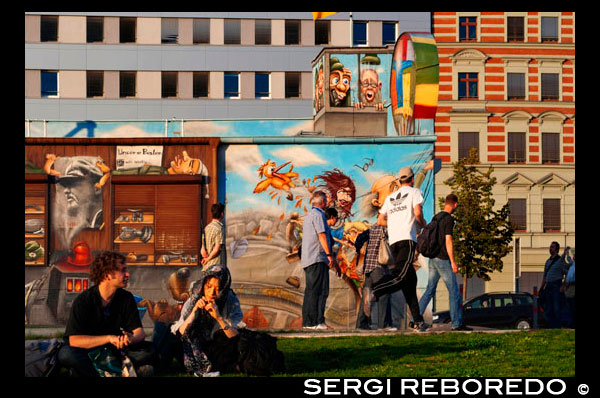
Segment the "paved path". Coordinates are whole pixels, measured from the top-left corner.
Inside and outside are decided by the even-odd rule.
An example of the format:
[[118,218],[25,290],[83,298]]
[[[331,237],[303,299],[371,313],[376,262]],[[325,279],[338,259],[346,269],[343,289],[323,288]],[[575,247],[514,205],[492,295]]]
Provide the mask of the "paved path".
[[[295,330],[265,330],[270,334],[279,338],[298,338],[321,337],[335,337],[358,336],[385,335],[422,334],[424,335],[451,332],[451,328],[449,324],[440,325],[436,324],[425,333],[419,333],[408,329],[395,331],[344,329],[320,330],[313,331]],[[25,336],[35,336],[44,339],[52,338],[59,334],[64,333],[65,327],[25,327]],[[452,332],[455,333],[472,333],[476,332],[489,333],[495,333],[518,332],[518,330],[496,329],[474,326],[472,332]],[[143,328],[147,337],[152,335],[153,328]]]

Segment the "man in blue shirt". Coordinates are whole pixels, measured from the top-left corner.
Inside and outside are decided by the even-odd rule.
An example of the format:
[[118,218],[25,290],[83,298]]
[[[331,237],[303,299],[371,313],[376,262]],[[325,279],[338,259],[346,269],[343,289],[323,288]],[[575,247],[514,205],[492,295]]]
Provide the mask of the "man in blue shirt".
[[336,267],[331,245],[328,239],[329,229],[326,220],[325,211],[327,200],[326,194],[320,190],[313,194],[311,211],[306,216],[303,223],[302,249],[301,264],[305,272],[306,282],[302,312],[302,325],[304,329],[328,329],[324,319],[325,305],[329,292],[329,269]]

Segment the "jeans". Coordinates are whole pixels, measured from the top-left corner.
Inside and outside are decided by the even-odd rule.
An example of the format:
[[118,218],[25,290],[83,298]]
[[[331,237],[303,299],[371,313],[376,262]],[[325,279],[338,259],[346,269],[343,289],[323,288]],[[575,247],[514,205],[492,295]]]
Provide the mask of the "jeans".
[[544,312],[548,324],[548,328],[561,328],[561,319],[562,307],[561,303],[562,299],[560,289],[562,283],[560,280],[553,282],[547,282],[545,287],[546,291],[546,302],[544,308]]
[[[377,302],[377,328],[380,329],[393,326],[391,312],[391,294],[385,294],[380,296]],[[384,266],[376,268],[365,276],[365,281],[363,289],[363,299],[366,292],[367,287],[372,288],[373,279],[379,279],[383,273],[390,273]],[[371,319],[364,314],[364,299],[360,301],[360,306],[356,324],[356,328],[365,329],[370,329]]]
[[326,303],[329,293],[329,266],[322,262],[319,262],[304,268],[306,280],[306,287],[304,293],[302,312],[302,326],[315,326],[326,323],[324,315],[325,311]]
[[[58,354],[58,360],[61,366],[74,370],[74,376],[87,377],[99,377],[99,376],[90,359],[88,353],[92,349],[87,349],[65,345],[60,350]],[[123,351],[131,360],[136,370],[142,365],[146,364],[155,365],[156,355],[153,343],[146,341],[141,342],[124,348]],[[108,344],[109,347],[116,349],[112,344]]]
[[419,305],[421,316],[425,311],[426,307],[435,295],[438,282],[441,276],[445,284],[449,293],[450,316],[452,321],[451,326],[456,327],[463,325],[463,312],[461,308],[461,298],[456,279],[456,275],[452,272],[452,268],[450,260],[445,260],[434,258],[429,260],[429,268],[427,288],[419,301]]

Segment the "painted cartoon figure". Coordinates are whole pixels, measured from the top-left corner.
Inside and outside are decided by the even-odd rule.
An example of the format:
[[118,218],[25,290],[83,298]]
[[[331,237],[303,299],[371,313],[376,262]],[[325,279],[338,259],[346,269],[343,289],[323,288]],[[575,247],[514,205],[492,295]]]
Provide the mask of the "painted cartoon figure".
[[341,63],[338,58],[332,57],[330,60],[330,75],[329,79],[330,91],[330,105],[336,107],[347,106],[351,106],[351,90],[350,85],[352,78],[352,72]]
[[206,190],[205,198],[208,199],[209,197],[208,186],[208,171],[204,163],[198,158],[191,158],[185,150],[179,155],[176,155],[175,160],[170,162],[170,166],[167,171],[172,175],[176,174],[197,175],[199,174],[206,178],[204,183]]
[[366,54],[361,60],[361,64],[362,66],[358,83],[359,87],[358,96],[358,101],[355,105],[355,109],[361,109],[365,107],[375,107],[376,110],[380,111],[384,111],[384,104],[382,98],[382,83],[379,78],[379,72],[374,68],[382,62],[376,54]]
[[327,207],[332,207],[336,209],[338,213],[338,221],[331,228],[334,236],[341,240],[341,233],[335,234],[339,229],[343,228],[344,222],[348,220],[352,215],[351,210],[356,198],[356,189],[354,183],[351,178],[335,167],[332,171],[326,171],[322,174],[315,177],[315,181],[319,180],[324,183],[317,186],[327,194],[328,200]]
[[315,93],[314,104],[315,112],[318,113],[323,107],[324,79],[324,75],[323,66],[324,65],[320,64],[318,69],[318,73],[316,77],[315,86]]
[[[277,167],[275,162],[268,160],[257,169],[260,178],[266,178],[259,182],[252,193],[260,193],[266,190],[270,187],[287,192],[288,194],[286,198],[291,201],[293,200],[293,196],[289,189],[296,186],[295,179],[300,175],[296,172],[292,172],[293,164],[289,161]],[[283,173],[279,173],[280,169],[290,164],[290,168],[288,172]]]
[[93,156],[60,157],[53,154],[47,154],[45,164],[43,168],[46,173],[56,178],[55,190],[56,194],[53,205],[53,228],[63,247],[71,247],[74,239],[78,233],[87,228],[100,229],[104,226],[103,215],[103,187],[110,176],[110,170],[104,163],[101,157]]

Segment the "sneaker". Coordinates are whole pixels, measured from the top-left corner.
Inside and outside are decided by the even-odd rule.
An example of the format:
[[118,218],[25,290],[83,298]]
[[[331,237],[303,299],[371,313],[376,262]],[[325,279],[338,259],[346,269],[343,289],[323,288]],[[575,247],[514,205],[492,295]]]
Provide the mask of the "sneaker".
[[197,371],[194,372],[194,377],[219,377],[220,375],[220,371],[201,373],[203,372]]
[[318,325],[314,325],[316,326],[303,326],[302,329],[307,330],[316,330],[318,327]]
[[472,331],[473,329],[469,327],[464,324],[461,325],[457,327],[454,327],[450,330],[455,331]]
[[414,325],[414,330],[418,332],[426,332],[431,326],[423,321],[421,322],[416,322]]
[[329,326],[324,323],[318,325],[314,328],[317,330],[324,330],[333,329],[333,328]]
[[394,332],[398,331],[398,328],[394,327],[386,327],[381,330],[389,332]]

